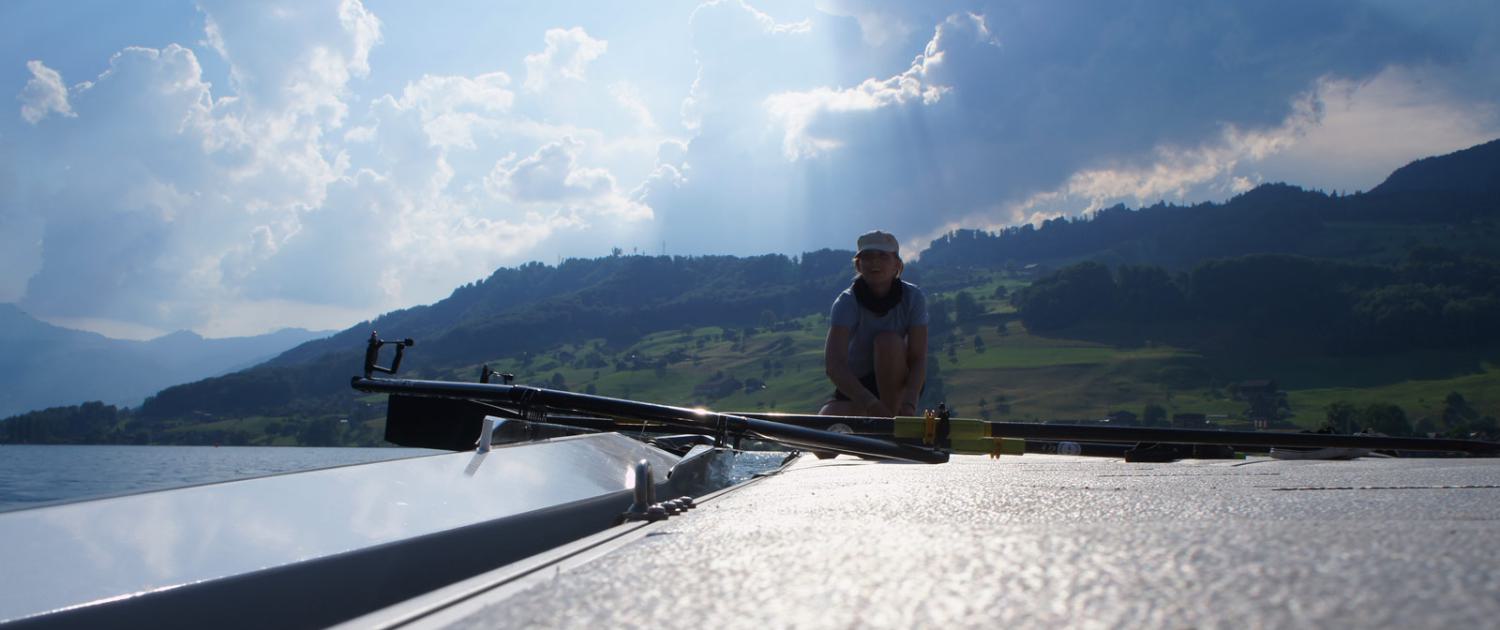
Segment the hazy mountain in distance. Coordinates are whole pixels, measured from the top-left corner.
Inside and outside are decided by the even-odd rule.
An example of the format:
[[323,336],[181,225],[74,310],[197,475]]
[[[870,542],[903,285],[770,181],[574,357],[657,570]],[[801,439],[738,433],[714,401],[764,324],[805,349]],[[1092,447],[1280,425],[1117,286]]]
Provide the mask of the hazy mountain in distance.
[[147,341],[118,340],[93,333],[62,328],[37,320],[12,304],[0,303],[0,394],[0,418],[36,409],[96,400],[119,405],[134,405],[162,388],[242,369],[263,361],[301,343],[330,334],[299,329],[285,329],[259,336],[216,339],[207,339],[186,330]]

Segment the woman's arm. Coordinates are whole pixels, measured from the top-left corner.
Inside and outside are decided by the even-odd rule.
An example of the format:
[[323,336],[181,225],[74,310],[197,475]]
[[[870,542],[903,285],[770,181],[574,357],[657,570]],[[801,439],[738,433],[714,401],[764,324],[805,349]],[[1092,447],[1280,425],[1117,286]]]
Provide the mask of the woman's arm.
[[889,417],[893,415],[878,398],[861,383],[848,364],[848,345],[851,332],[848,326],[832,325],[829,330],[825,344],[825,373],[838,390],[850,398],[855,409],[865,414]]
[[907,331],[907,380],[902,392],[900,407],[896,412],[900,415],[916,415],[918,402],[925,382],[928,342],[928,325],[913,325]]

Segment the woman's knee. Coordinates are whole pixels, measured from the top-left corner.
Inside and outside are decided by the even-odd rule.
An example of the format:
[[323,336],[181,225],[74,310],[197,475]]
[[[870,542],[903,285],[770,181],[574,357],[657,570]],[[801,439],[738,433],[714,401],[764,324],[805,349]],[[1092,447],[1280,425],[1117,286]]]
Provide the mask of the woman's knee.
[[877,360],[904,359],[906,348],[905,337],[894,331],[885,331],[875,335],[873,344]]

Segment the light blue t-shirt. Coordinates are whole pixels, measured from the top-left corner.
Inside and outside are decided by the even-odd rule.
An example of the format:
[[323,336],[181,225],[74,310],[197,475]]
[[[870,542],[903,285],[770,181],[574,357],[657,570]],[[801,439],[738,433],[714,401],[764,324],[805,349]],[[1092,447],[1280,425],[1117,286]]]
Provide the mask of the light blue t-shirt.
[[928,326],[929,318],[924,293],[916,286],[901,280],[903,286],[902,301],[883,316],[877,316],[871,311],[860,306],[851,288],[846,289],[837,296],[831,311],[831,325],[850,327],[851,332],[848,350],[848,364],[856,376],[862,377],[873,372],[873,340],[877,334],[887,331],[895,331],[905,336],[911,326]]

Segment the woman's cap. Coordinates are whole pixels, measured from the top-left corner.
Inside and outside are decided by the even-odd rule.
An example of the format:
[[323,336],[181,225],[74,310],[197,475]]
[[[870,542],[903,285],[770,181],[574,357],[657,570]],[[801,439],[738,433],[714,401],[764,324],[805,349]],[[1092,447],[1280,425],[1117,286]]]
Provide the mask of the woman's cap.
[[899,245],[894,235],[880,230],[874,230],[861,235],[857,242],[857,253],[871,250],[887,252],[893,254],[899,254]]

